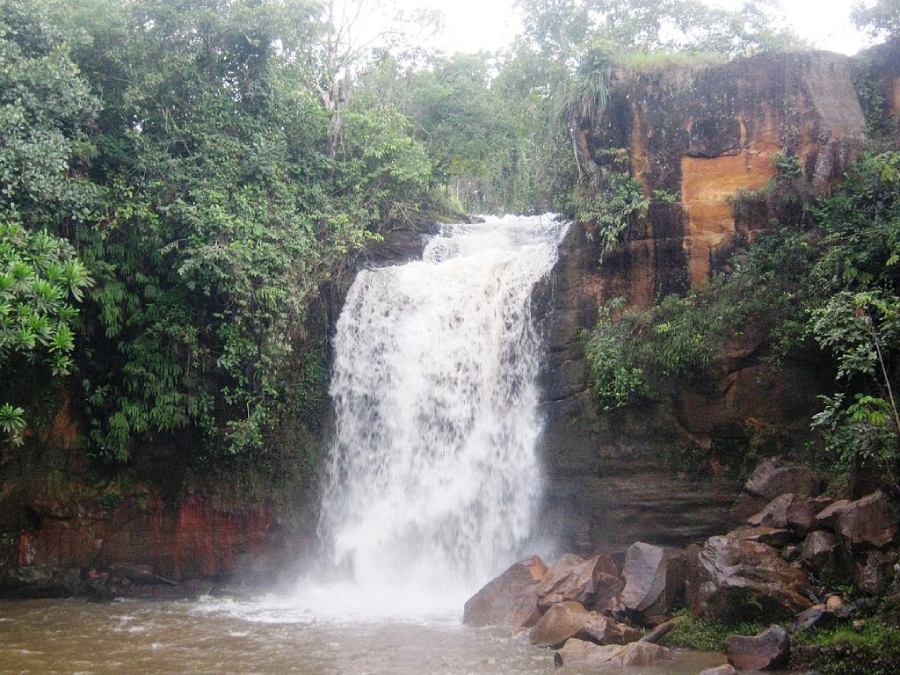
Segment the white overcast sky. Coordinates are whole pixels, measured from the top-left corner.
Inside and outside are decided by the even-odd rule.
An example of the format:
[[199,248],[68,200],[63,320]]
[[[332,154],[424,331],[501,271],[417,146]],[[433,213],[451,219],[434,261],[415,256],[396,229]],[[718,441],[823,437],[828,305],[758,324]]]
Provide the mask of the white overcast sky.
[[[441,10],[445,17],[445,29],[439,45],[448,52],[459,51],[472,52],[482,50],[495,51],[510,43],[518,28],[518,19],[514,6],[514,0],[398,0],[401,5],[412,7],[426,7]],[[813,43],[817,48],[852,54],[867,46],[867,40],[855,30],[849,19],[849,13],[854,0],[780,0],[787,19],[800,35]],[[717,4],[738,9],[744,0],[707,0],[712,4]]]

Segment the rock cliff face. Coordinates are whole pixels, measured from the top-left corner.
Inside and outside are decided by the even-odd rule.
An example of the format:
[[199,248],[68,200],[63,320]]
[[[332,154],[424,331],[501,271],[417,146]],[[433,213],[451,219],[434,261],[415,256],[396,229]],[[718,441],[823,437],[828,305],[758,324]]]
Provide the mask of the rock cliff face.
[[644,186],[647,193],[659,189],[680,197],[675,204],[657,204],[601,278],[601,288],[606,296],[625,295],[633,305],[647,306],[658,296],[702,285],[713,269],[741,244],[769,225],[766,221],[736,222],[732,202],[741,190],[758,190],[776,175],[774,152],[787,152],[800,159],[811,187],[823,189],[840,177],[865,140],[866,121],[855,89],[856,71],[851,58],[827,52],[759,56],[722,65],[670,68],[651,73],[620,73],[612,82],[609,104],[599,119],[582,119],[577,146],[584,167],[603,165],[610,149],[626,148],[632,173]]
[[[561,260],[541,302],[551,305],[544,387],[546,422],[542,451],[549,479],[544,526],[582,554],[639,541],[680,546],[725,531],[736,489],[712,450],[767,441],[788,443],[803,437],[826,380],[814,364],[790,363],[776,374],[760,357],[760,344],[752,338],[722,347],[727,356],[704,378],[671,390],[654,402],[608,414],[598,414],[588,384],[588,367],[581,354],[578,333],[596,322],[598,305],[621,295],[633,306],[645,307],[667,294],[701,286],[740,247],[771,226],[765,209],[735,218],[734,199],[742,191],[760,189],[776,175],[776,151],[799,158],[809,190],[827,190],[860,151],[866,136],[866,119],[857,89],[864,85],[882,93],[890,105],[900,85],[897,51],[883,50],[863,61],[825,52],[754,57],[727,64],[665,69],[654,73],[620,73],[613,78],[608,106],[599,118],[583,120],[577,136],[580,158],[587,172],[597,171],[611,155],[625,157],[632,174],[647,191],[664,190],[678,197],[674,203],[653,205],[643,222],[634,223],[624,245],[598,265],[599,251],[590,243],[590,227],[572,231],[561,252]],[[700,464],[700,471],[684,471],[686,463]]]

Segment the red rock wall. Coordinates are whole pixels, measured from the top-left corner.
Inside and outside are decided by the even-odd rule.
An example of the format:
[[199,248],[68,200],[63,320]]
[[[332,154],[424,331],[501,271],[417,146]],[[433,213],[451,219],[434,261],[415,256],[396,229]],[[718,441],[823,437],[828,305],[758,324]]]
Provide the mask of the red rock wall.
[[[598,265],[599,253],[583,231],[572,231],[551,284],[552,323],[548,328],[548,360],[544,377],[545,431],[541,449],[548,476],[548,493],[543,526],[583,554],[640,540],[663,545],[684,545],[727,530],[728,510],[739,491],[726,468],[710,458],[709,449],[766,437],[802,440],[827,382],[819,369],[804,363],[790,363],[777,373],[760,357],[758,340],[751,335],[740,344],[722,346],[727,355],[705,378],[673,388],[655,401],[600,415],[593,400],[578,335],[595,324],[599,304],[622,295],[632,306],[648,307],[665,295],[701,286],[737,246],[770,227],[767,216],[736,220],[731,203],[741,190],[759,190],[775,176],[774,152],[787,151],[800,158],[809,189],[826,191],[861,150],[867,125],[857,92],[861,65],[844,56],[824,52],[755,57],[726,64],[670,68],[651,73],[616,73],[611,86],[609,105],[599,118],[583,120],[578,138],[582,166],[602,167],[613,150],[626,155],[633,176],[642,183],[648,196],[655,189],[679,195],[677,203],[653,205],[645,219],[634,224],[625,243]],[[900,70],[887,67],[900,59],[883,58],[878,75],[881,89],[891,92]],[[691,472],[684,468],[684,451],[697,453],[703,463]]]

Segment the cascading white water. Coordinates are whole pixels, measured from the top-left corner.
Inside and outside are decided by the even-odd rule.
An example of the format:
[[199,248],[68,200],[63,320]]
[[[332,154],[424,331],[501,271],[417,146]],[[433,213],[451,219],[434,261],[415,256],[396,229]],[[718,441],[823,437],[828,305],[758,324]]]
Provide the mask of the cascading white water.
[[479,224],[447,226],[426,245],[422,261],[359,272],[337,325],[331,393],[336,409],[336,438],[324,491],[320,532],[330,549],[331,565],[352,575],[354,604],[372,596],[395,603],[402,597],[417,607],[445,604],[459,612],[462,599],[515,559],[520,544],[530,534],[532,513],[540,494],[541,478],[534,447],[539,430],[536,381],[540,346],[531,317],[531,295],[535,284],[552,270],[565,226],[548,217],[508,217]]

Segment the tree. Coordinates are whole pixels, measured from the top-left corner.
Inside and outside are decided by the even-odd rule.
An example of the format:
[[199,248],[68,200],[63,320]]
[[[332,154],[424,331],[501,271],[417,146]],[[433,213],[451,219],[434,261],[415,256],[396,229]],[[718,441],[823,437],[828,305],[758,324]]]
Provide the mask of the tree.
[[[30,8],[5,0],[0,3],[0,194],[0,372],[8,383],[13,373],[34,372],[46,365],[54,377],[63,377],[72,370],[76,320],[83,291],[91,284],[90,277],[70,244],[56,235],[71,223],[83,219],[90,204],[91,192],[69,172],[72,161],[89,153],[85,130],[97,113],[97,102],[70,56],[69,35],[50,21],[52,5],[38,2]],[[0,428],[15,444],[21,443],[26,410],[5,401],[0,408]]]
[[861,29],[866,31],[874,38],[888,38],[896,36],[900,31],[900,0],[877,0],[874,4],[859,2],[854,3],[851,17],[854,23]]
[[729,57],[798,45],[800,40],[777,17],[777,3],[772,0],[748,0],[739,12],[712,6],[698,0],[519,0],[524,15],[525,37],[547,53],[563,59],[573,58],[584,45],[603,39],[609,40],[622,52],[678,52],[711,53]]

